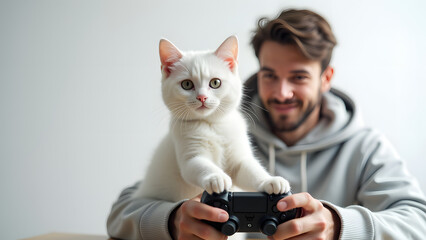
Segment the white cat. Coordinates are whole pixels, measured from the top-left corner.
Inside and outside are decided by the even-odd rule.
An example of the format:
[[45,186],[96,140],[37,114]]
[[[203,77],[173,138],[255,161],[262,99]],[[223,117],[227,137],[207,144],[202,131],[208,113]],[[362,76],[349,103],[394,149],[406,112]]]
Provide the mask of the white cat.
[[225,190],[230,190],[233,183],[240,188],[250,191],[260,191],[279,194],[290,190],[289,183],[284,178],[270,176],[255,158],[252,151],[247,133],[246,123],[239,109],[242,93],[242,83],[239,77],[237,66],[238,42],[236,36],[231,36],[224,41],[215,52],[182,52],[169,41],[162,39],[159,45],[162,74],[162,93],[163,99],[171,113],[170,131],[156,150],[147,172],[145,179],[134,194],[134,198],[145,197],[174,201],[191,198],[206,190],[210,193],[214,192],[219,193]]

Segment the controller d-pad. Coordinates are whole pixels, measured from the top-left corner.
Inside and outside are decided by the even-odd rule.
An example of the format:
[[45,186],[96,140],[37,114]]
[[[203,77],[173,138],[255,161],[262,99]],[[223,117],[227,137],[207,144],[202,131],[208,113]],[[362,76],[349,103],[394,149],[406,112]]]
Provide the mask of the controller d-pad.
[[228,205],[223,203],[219,201],[214,201],[212,205],[213,207],[220,208],[226,211],[228,211]]

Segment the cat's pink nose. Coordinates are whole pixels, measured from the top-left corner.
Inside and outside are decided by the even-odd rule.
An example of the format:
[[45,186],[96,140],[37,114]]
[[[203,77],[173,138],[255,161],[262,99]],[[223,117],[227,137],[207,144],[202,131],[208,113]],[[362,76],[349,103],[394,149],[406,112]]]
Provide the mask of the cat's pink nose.
[[204,103],[206,101],[207,97],[203,95],[199,95],[198,97],[197,95],[197,99],[201,102]]

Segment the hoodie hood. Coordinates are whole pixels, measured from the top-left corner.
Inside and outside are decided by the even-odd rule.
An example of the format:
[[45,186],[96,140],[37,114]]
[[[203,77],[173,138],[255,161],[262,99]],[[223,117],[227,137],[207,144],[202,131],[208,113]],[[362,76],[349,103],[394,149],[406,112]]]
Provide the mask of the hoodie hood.
[[[279,155],[283,154],[287,155],[298,154],[305,152],[317,151],[341,143],[363,128],[364,125],[354,103],[349,96],[338,90],[333,88],[324,94],[321,106],[320,120],[316,126],[304,137],[292,146],[288,146],[271,132],[269,124],[266,115],[267,113],[262,104],[259,96],[257,92],[257,77],[256,74],[245,82],[245,97],[243,100],[243,107],[251,120],[249,124],[250,132],[257,141],[261,148],[273,145],[275,149],[275,155]],[[263,149],[267,152],[270,152],[270,149]]]

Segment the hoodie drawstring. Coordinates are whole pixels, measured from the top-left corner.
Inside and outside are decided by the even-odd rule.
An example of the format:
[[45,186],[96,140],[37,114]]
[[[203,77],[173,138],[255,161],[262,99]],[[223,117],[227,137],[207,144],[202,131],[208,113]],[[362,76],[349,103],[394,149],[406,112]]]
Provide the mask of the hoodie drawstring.
[[300,168],[301,186],[301,192],[306,192],[308,191],[307,176],[307,154],[304,150],[301,154]]
[[[301,189],[301,192],[307,192],[308,190],[307,177],[307,153],[308,152],[305,151],[301,152],[300,167]],[[276,162],[275,155],[275,149],[274,144],[270,143],[269,144],[269,171],[270,175],[275,176],[275,160]]]
[[270,143],[269,146],[269,171],[270,175],[275,176],[275,153],[274,144]]

